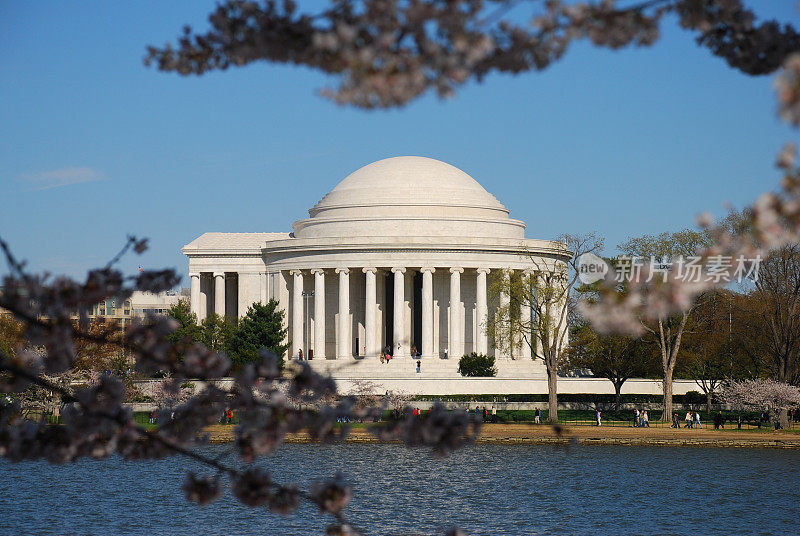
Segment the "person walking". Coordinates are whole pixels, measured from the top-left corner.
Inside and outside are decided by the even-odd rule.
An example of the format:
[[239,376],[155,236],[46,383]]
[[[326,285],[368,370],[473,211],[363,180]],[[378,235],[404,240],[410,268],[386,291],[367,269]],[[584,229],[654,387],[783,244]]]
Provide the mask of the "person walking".
[[701,417],[699,412],[694,412],[694,416],[695,424],[697,428],[702,428]]
[[421,361],[419,360],[417,360],[416,365],[416,373],[421,373]]
[[538,407],[535,411],[535,424],[540,424],[541,420],[541,412],[539,408]]
[[673,413],[672,424],[671,428],[680,428],[679,421],[679,419],[677,413]]
[[650,427],[649,422],[649,417],[648,413],[645,409],[642,413],[642,427]]
[[601,412],[598,408],[596,411],[596,424],[597,426],[601,426]]
[[634,413],[634,427],[639,427],[640,423],[640,413],[638,408],[635,408]]
[[299,349],[298,354],[298,360],[302,361],[304,357],[303,350],[301,349]]
[[685,423],[684,428],[690,428],[690,430],[693,426],[693,418],[692,413],[691,411],[687,411],[687,413],[685,417]]
[[497,421],[497,411],[495,406],[493,405],[492,404],[491,411],[492,419],[492,423],[496,423]]

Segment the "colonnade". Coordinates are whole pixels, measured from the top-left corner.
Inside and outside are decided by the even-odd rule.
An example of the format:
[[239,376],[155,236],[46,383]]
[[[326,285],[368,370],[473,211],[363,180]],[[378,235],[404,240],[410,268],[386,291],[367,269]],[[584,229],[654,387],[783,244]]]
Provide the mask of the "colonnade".
[[264,274],[256,271],[220,271],[222,270],[190,272],[190,302],[191,310],[200,321],[213,314],[232,319],[244,315],[251,304],[257,301],[264,301]]
[[[216,272],[190,273],[190,297],[191,311],[197,315],[198,321],[213,313],[223,317],[226,315],[226,290],[228,278],[236,277],[239,274],[229,274],[225,272]],[[204,291],[201,285],[201,276],[204,275],[211,280],[210,285]],[[213,300],[207,297],[209,289],[213,296]],[[206,301],[211,303],[207,305]]]
[[[351,273],[363,273],[364,292],[355,295],[363,298],[363,339],[360,344],[365,357],[377,356],[381,351],[382,337],[378,329],[379,315],[378,274],[392,274],[393,281],[392,312],[392,341],[386,341],[386,345],[391,344],[394,358],[411,356],[411,344],[407,337],[410,326],[406,325],[406,304],[415,298],[407,295],[407,278],[421,273],[421,310],[417,322],[421,321],[421,332],[413,337],[419,342],[422,357],[436,356],[435,335],[440,330],[434,310],[434,274],[437,270],[449,273],[449,328],[439,336],[447,338],[446,344],[438,344],[447,348],[450,357],[462,356],[465,349],[467,324],[462,306],[462,280],[466,271],[461,266],[441,267],[430,266],[412,267],[399,266],[389,267],[366,266],[358,267],[295,269],[282,272],[289,275],[285,282],[292,287],[287,297],[291,302],[290,332],[291,342],[291,357],[298,357],[299,349],[313,344],[315,358],[344,358],[353,356],[353,322],[343,320],[351,318]],[[226,309],[226,279],[239,275],[223,272],[204,272],[205,279],[201,289],[201,273],[191,273],[191,307],[200,320],[213,312],[224,316]],[[475,298],[474,307],[474,331],[471,350],[481,354],[489,354],[489,335],[486,328],[489,316],[488,289],[488,276],[493,269],[480,267],[469,269],[469,277],[474,277]],[[326,311],[338,313],[339,321],[335,322],[336,343],[333,347],[334,355],[326,356]],[[326,280],[335,278],[338,289],[338,304],[326,303]],[[517,341],[512,346],[512,357],[531,358],[531,350],[528,344]],[[531,311],[529,307],[521,307],[520,318],[523,324],[531,322]],[[304,289],[304,275],[313,275],[313,289]],[[509,296],[500,294],[500,307],[509,305]],[[313,291],[313,315],[309,312],[310,303],[305,302],[312,294],[303,290]],[[313,317],[313,333],[306,334],[304,330],[312,328],[309,323]],[[447,317],[439,317],[438,322],[448,322]],[[290,304],[285,302],[281,305],[287,309]],[[443,292],[437,291],[440,301]],[[207,295],[209,290],[213,293],[213,298]],[[471,294],[472,281],[468,281]]]
[[[310,292],[304,292],[304,272],[313,274],[314,288],[313,340],[314,358],[344,358],[353,356],[352,322],[343,320],[351,318],[350,275],[354,272],[364,273],[364,298],[363,317],[364,339],[361,343],[365,357],[377,356],[381,352],[378,325],[378,273],[391,273],[393,278],[392,315],[392,341],[386,341],[386,345],[391,344],[393,357],[411,357],[410,343],[406,337],[407,331],[405,310],[406,302],[414,299],[406,294],[406,278],[417,272],[421,273],[421,332],[419,337],[422,357],[436,356],[435,333],[439,327],[435,325],[434,302],[434,272],[445,269],[449,274],[449,326],[446,345],[450,356],[460,356],[464,353],[466,325],[461,304],[461,289],[464,268],[458,266],[445,268],[430,266],[414,268],[399,266],[389,268],[367,267],[342,267],[334,269],[289,270],[292,281],[291,303],[292,313],[291,323],[292,357],[297,357],[307,336],[303,329],[310,329],[303,316],[307,306],[303,300]],[[475,333],[473,339],[473,350],[478,353],[489,354],[489,338],[486,328],[489,311],[487,291],[487,276],[492,271],[488,268],[477,268],[474,272],[476,293],[475,306]],[[338,279],[338,304],[334,305],[337,315],[335,356],[326,356],[325,333],[325,318],[331,304],[326,303],[326,279],[335,275]],[[519,357],[531,356],[530,348],[523,344]],[[524,307],[523,317],[530,320],[530,308]]]

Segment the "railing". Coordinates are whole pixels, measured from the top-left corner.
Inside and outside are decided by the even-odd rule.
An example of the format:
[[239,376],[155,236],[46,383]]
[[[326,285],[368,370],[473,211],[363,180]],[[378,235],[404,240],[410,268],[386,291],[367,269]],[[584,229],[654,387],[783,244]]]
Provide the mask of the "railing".
[[[760,429],[771,430],[774,423],[761,420],[756,416],[749,414],[743,417],[740,424],[736,415],[725,415],[724,428],[748,430]],[[596,419],[582,412],[577,413],[573,411],[565,410],[559,412],[559,423],[566,426],[597,426]],[[533,412],[528,412],[500,410],[497,415],[496,422],[503,424],[535,424],[535,418]],[[606,412],[601,415],[601,426],[610,427],[634,427],[634,415],[626,413],[619,414],[612,412]],[[151,412],[135,412],[134,417],[136,424],[145,426],[158,424],[158,419],[168,416],[167,410],[160,410],[154,420]],[[649,418],[649,426],[644,427],[657,428],[673,428],[673,422],[660,422],[660,414],[654,412]],[[225,415],[220,415],[218,424],[239,424],[239,413],[234,411],[230,422]],[[50,424],[56,424],[63,423],[63,417],[48,414],[45,421]],[[702,429],[714,428],[713,420],[701,419]],[[548,425],[548,411],[541,411],[540,425]],[[800,422],[789,422],[789,430],[800,430]],[[679,417],[678,425],[681,429],[686,428],[687,421]],[[34,420],[39,420],[41,413],[25,415]],[[490,423],[494,421],[491,414],[485,418],[485,422]],[[696,428],[696,423],[691,426]]]
[[[751,416],[742,419],[740,424],[736,416],[726,415],[722,426],[726,429],[771,429],[774,423],[760,420]],[[601,416],[601,426],[616,427],[634,427],[635,416],[631,414],[617,414],[610,412],[604,412]],[[559,423],[568,426],[597,426],[596,418],[585,415],[577,415],[573,412],[567,411],[559,411]],[[649,419],[643,427],[658,428],[673,428],[673,421],[661,422],[659,413],[649,414]],[[502,410],[498,415],[498,422],[511,424],[516,423],[524,423],[529,424],[534,423],[534,418],[514,419],[504,418]],[[714,429],[714,420],[701,419],[701,429],[709,428]],[[679,428],[689,428],[685,419],[679,416],[678,423]],[[548,411],[543,411],[540,420],[541,424],[547,424]],[[800,429],[800,422],[789,422],[789,429]],[[693,421],[691,428],[696,428],[697,424]],[[491,422],[491,418],[486,422]]]

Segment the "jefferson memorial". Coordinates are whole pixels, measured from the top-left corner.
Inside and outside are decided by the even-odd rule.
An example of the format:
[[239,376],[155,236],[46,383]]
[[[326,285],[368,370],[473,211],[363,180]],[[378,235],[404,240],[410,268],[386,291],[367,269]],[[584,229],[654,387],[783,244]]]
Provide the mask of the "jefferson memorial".
[[[504,345],[512,349],[501,353],[486,325],[497,306],[487,295],[487,279],[506,270],[535,271],[563,269],[570,255],[563,243],[525,238],[525,222],[509,218],[509,210],[469,175],[453,166],[431,158],[407,156],[383,159],[360,168],[342,180],[300,219],[292,224],[292,233],[205,233],[181,249],[189,259],[192,310],[201,320],[213,312],[233,318],[244,315],[250,304],[275,299],[286,313],[290,359],[308,359],[311,366],[341,381],[366,380],[380,388],[401,390],[411,393],[532,393],[531,381],[546,377],[543,363],[532,357],[528,344]],[[497,378],[462,378],[457,372],[459,356],[472,351],[496,356]],[[380,357],[388,352],[393,358],[386,362]]]

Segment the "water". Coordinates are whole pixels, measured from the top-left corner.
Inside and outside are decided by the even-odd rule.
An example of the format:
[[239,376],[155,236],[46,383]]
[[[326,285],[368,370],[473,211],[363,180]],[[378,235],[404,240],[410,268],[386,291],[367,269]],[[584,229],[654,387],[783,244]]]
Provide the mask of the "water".
[[[406,449],[396,445],[285,445],[268,463],[279,482],[292,472],[301,483],[344,470],[357,490],[354,501],[348,509],[348,517],[369,534],[441,534],[455,523],[471,534],[535,535],[544,534],[798,534],[800,451],[582,446],[567,450],[548,446],[481,445],[465,449],[444,460],[432,459],[426,451]],[[285,518],[239,505],[228,496],[205,509],[185,502],[179,490],[186,469],[194,466],[178,457],[154,462],[84,461],[64,466],[0,461],[0,535],[85,535],[210,536],[257,534],[321,534],[328,519],[305,505],[298,515]],[[227,447],[209,447],[214,454]]]

